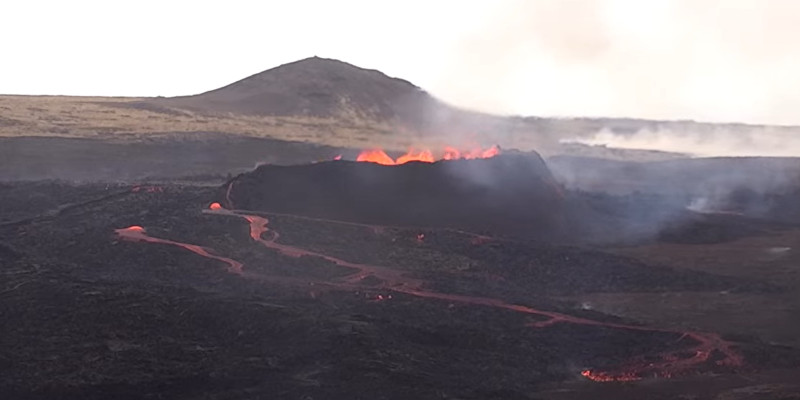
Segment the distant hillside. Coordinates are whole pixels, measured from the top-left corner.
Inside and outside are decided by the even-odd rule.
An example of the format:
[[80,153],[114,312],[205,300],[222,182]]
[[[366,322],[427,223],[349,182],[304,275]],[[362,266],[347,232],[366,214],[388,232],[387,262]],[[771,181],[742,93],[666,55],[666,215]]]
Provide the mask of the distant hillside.
[[155,100],[159,105],[205,112],[228,112],[242,114],[277,116],[301,116],[331,118],[347,118],[351,117],[385,123],[398,124],[411,128],[421,128],[434,125],[443,117],[447,120],[454,118],[477,118],[477,114],[456,109],[440,102],[418,87],[405,80],[390,77],[379,71],[361,68],[338,60],[313,57],[272,68],[218,89],[196,95]]
[[[380,141],[379,134],[404,135],[410,144],[429,145],[434,143],[456,145],[468,142],[481,145],[499,144],[504,147],[541,151],[545,155],[564,154],[641,161],[663,160],[683,156],[675,153],[613,149],[577,143],[590,139],[599,131],[623,141],[641,134],[650,139],[638,140],[646,145],[665,137],[695,138],[702,142],[713,140],[746,143],[763,136],[767,128],[770,135],[783,135],[791,138],[800,132],[796,127],[770,127],[735,123],[715,124],[684,120],[670,121],[644,120],[628,118],[549,118],[494,115],[461,109],[443,102],[406,80],[390,77],[379,71],[361,68],[338,60],[312,57],[269,69],[223,87],[196,95],[146,101],[152,106],[186,110],[211,115],[231,114],[245,116],[311,118],[315,124],[327,126],[334,124],[371,127],[374,133],[368,142]],[[692,152],[693,146],[685,146],[687,152]]]

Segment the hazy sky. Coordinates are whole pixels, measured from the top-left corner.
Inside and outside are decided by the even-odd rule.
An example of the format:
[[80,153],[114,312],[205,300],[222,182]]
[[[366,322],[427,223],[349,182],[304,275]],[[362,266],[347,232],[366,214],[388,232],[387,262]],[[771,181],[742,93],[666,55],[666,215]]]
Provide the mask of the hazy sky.
[[452,104],[499,113],[551,116],[618,116],[789,124],[800,123],[800,0],[691,0],[413,1],[193,1],[171,0],[151,1],[25,0],[0,4],[0,35],[2,42],[0,69],[0,93],[143,96],[192,94],[212,89],[274,66],[314,55],[338,59],[409,80]]

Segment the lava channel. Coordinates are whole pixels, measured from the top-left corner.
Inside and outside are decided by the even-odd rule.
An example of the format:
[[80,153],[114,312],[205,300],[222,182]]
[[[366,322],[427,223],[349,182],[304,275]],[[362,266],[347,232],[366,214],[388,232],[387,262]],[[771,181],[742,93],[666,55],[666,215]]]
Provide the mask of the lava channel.
[[[423,289],[423,281],[405,276],[399,271],[385,267],[350,262],[324,254],[278,243],[279,233],[268,228],[269,220],[264,217],[225,209],[218,203],[213,203],[206,212],[240,217],[248,221],[251,238],[267,247],[288,256],[297,257],[308,256],[321,258],[341,266],[353,268],[356,272],[343,278],[341,282],[316,282],[342,289],[364,288],[358,284],[371,275],[382,283],[380,288],[413,296],[466,304],[500,308],[522,313],[546,317],[546,320],[529,323],[530,327],[540,329],[559,323],[565,323],[646,332],[656,332],[680,334],[680,340],[687,338],[694,340],[697,344],[687,349],[663,352],[655,355],[660,361],[647,361],[643,358],[632,360],[619,368],[602,371],[592,369],[582,370],[581,375],[590,380],[600,382],[638,380],[648,376],[666,378],[686,374],[695,367],[710,360],[712,354],[716,354],[719,359],[715,363],[720,366],[735,367],[743,365],[743,358],[733,350],[733,344],[712,333],[685,332],[634,325],[597,321],[505,302],[499,299],[436,292]],[[206,257],[225,262],[232,272],[241,273],[242,264],[234,260],[210,254],[207,250],[199,246],[150,237],[140,225],[116,230],[119,236],[128,240],[168,244],[181,247]],[[268,231],[271,235],[267,240],[263,237]]]
[[[722,358],[715,364],[733,367],[743,365],[743,360],[732,348],[732,344],[715,334],[694,332],[683,332],[636,325],[602,322],[524,306],[506,303],[498,299],[474,296],[458,295],[423,290],[423,281],[407,277],[397,270],[379,266],[353,263],[323,254],[277,243],[279,236],[278,232],[268,229],[268,218],[237,212],[228,212],[242,217],[249,221],[251,238],[270,248],[290,256],[312,256],[322,258],[338,265],[358,269],[357,273],[345,277],[344,281],[351,284],[357,283],[370,276],[382,281],[385,289],[420,297],[437,299],[460,303],[495,307],[523,313],[547,317],[549,319],[529,324],[532,328],[542,328],[558,323],[566,323],[647,332],[658,332],[679,334],[681,339],[688,338],[698,343],[687,349],[664,352],[656,356],[662,360],[653,362],[634,361],[619,369],[606,371],[586,370],[582,371],[581,375],[594,381],[626,381],[637,380],[647,376],[667,378],[684,374],[694,367],[709,360],[711,354],[717,352]],[[267,232],[273,233],[268,240],[261,237]],[[687,358],[681,355],[690,354]]]
[[242,263],[232,259],[215,255],[211,253],[203,247],[198,245],[190,244],[152,237],[148,235],[143,227],[139,226],[132,226],[115,230],[115,232],[121,239],[137,242],[143,241],[144,242],[166,244],[180,247],[205,257],[223,262],[228,265],[228,271],[239,274],[242,272]]

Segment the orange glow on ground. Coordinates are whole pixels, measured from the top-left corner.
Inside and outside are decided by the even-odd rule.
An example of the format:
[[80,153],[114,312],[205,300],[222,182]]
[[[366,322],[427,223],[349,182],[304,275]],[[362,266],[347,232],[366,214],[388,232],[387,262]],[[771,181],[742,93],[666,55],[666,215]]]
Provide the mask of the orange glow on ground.
[[209,205],[209,209],[214,210],[219,210],[223,209],[223,208],[220,203],[216,202],[213,203]]
[[[227,211],[219,214],[237,216],[248,221],[250,226],[250,237],[255,241],[286,256],[295,257],[313,257],[325,260],[344,267],[351,268],[354,272],[331,282],[319,282],[328,286],[346,290],[379,289],[395,293],[448,302],[504,309],[537,317],[536,321],[529,322],[527,326],[534,329],[546,329],[558,324],[571,324],[641,332],[654,332],[680,334],[677,342],[685,339],[694,342],[688,347],[635,358],[615,368],[600,370],[585,369],[580,373],[584,378],[597,382],[621,382],[638,380],[646,377],[669,378],[688,374],[710,361],[711,353],[715,354],[715,364],[719,366],[738,367],[744,365],[744,359],[735,349],[735,344],[724,339],[717,334],[688,331],[681,331],[615,322],[599,321],[549,310],[542,310],[520,304],[508,303],[501,299],[439,292],[426,288],[425,281],[408,275],[404,271],[377,265],[361,264],[347,261],[322,253],[278,242],[280,236],[278,232],[269,228],[269,221],[266,217],[247,214],[235,211]],[[115,231],[121,239],[139,242],[148,242],[177,246],[204,257],[226,263],[230,272],[241,274],[243,265],[238,261],[213,254],[211,249],[196,245],[152,237],[146,234],[143,227],[135,225]],[[366,298],[377,302],[391,299],[392,295],[366,293]],[[476,237],[479,244],[492,239],[488,237]],[[380,282],[379,286],[365,280],[370,277]],[[422,241],[426,235],[419,233],[416,240]],[[217,202],[208,207],[214,209]],[[315,297],[316,293],[312,291],[311,297]]]

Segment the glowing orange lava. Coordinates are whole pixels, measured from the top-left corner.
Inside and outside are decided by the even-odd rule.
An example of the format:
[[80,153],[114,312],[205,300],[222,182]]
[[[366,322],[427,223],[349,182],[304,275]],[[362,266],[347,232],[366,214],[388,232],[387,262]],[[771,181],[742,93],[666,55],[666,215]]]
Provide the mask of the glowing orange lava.
[[598,382],[616,382],[633,381],[640,380],[641,378],[633,374],[614,375],[602,372],[597,372],[590,370],[585,370],[581,372],[581,375],[593,381]]
[[442,158],[443,160],[467,159],[490,158],[500,154],[500,150],[497,146],[493,146],[488,149],[482,149],[479,147],[465,151],[461,151],[453,147],[445,147],[444,154]]
[[390,157],[382,150],[378,149],[372,150],[365,150],[360,153],[355,161],[364,162],[371,162],[380,164],[385,165],[396,165],[396,162]]
[[[436,161],[436,158],[430,150],[416,150],[412,148],[405,154],[394,160],[381,149],[372,149],[362,151],[358,156],[356,161],[363,162],[371,162],[383,165],[399,165],[414,161],[430,163]],[[490,158],[500,154],[500,150],[498,146],[493,146],[487,149],[482,149],[479,147],[464,151],[459,150],[453,147],[445,147],[440,159],[446,160],[467,159]]]
[[417,151],[410,149],[405,155],[399,156],[395,162],[398,166],[399,165],[412,161],[417,161],[431,163],[435,161],[435,159],[432,154],[429,150],[425,150]]
[[[580,372],[582,376],[596,382],[633,381],[648,377],[669,378],[688,374],[704,365],[711,363],[732,368],[744,366],[744,359],[735,349],[735,344],[716,334],[690,331],[681,331],[616,322],[602,321],[506,302],[500,299],[434,291],[427,287],[424,280],[406,275],[405,271],[387,267],[346,261],[327,254],[277,242],[281,235],[269,227],[269,218],[234,210],[230,197],[231,181],[226,202],[231,210],[223,209],[219,203],[212,203],[206,212],[218,215],[229,215],[245,219],[249,224],[250,236],[253,240],[284,255],[294,257],[316,257],[353,270],[351,274],[343,276],[332,281],[319,281],[310,283],[347,290],[376,289],[423,298],[455,303],[503,309],[538,317],[536,321],[527,324],[529,328],[544,329],[559,324],[570,324],[638,332],[665,333],[680,335],[676,341],[689,340],[681,349],[664,351],[657,354],[646,354],[635,358],[615,368],[600,370],[587,369]],[[226,263],[231,272],[242,274],[242,263],[232,259],[212,254],[211,250],[200,246],[152,237],[146,234],[143,227],[135,225],[115,231],[124,240],[165,244],[180,247],[205,257]],[[393,297],[389,294],[365,294],[366,298],[376,301],[384,301]],[[467,158],[464,153],[451,149],[445,151],[445,157]],[[473,240],[473,244],[481,244],[494,239],[477,235]],[[394,161],[378,149],[377,160],[383,155],[395,165]],[[489,150],[480,152],[480,156],[495,154]],[[419,232],[416,239],[421,242],[426,236]],[[318,219],[324,221],[352,224],[347,222]],[[312,291],[311,296],[316,298],[316,292]],[[469,153],[470,158],[479,153]],[[299,218],[316,219],[307,217],[294,216]],[[370,225],[362,225],[371,228],[376,228]]]
[[122,239],[135,242],[145,242],[165,244],[180,247],[204,257],[223,262],[229,266],[228,270],[233,273],[241,274],[243,265],[244,264],[232,259],[211,254],[207,249],[201,246],[152,237],[146,234],[144,228],[140,226],[135,225],[129,227],[115,230],[115,233]]

